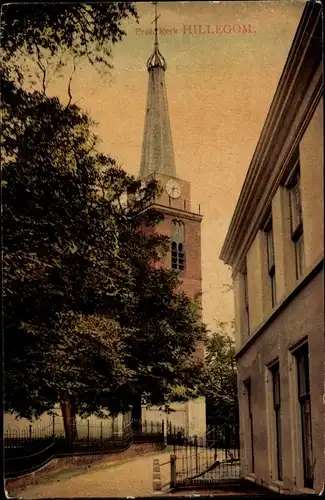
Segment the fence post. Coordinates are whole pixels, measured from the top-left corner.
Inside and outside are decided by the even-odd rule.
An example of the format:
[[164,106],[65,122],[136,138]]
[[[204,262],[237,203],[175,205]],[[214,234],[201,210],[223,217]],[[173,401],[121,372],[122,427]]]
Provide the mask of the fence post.
[[159,459],[154,459],[153,462],[153,491],[162,491],[161,479],[160,468]]
[[165,443],[165,432],[164,425],[165,423],[163,419],[162,421],[162,434],[164,445]]
[[196,473],[198,473],[199,466],[198,465],[198,439],[196,435],[194,438],[195,453],[196,465]]
[[52,418],[52,426],[53,440],[55,437],[55,415],[53,415]]
[[29,439],[31,442],[32,438],[32,424],[29,424]]
[[89,450],[90,444],[90,433],[89,418],[87,421],[87,434],[88,448]]
[[225,455],[226,461],[228,458],[228,425],[226,424],[224,428],[224,435],[225,451]]
[[103,423],[104,422],[100,421],[100,432],[101,446],[103,443]]
[[172,488],[176,488],[176,455],[171,455],[170,458],[170,487]]

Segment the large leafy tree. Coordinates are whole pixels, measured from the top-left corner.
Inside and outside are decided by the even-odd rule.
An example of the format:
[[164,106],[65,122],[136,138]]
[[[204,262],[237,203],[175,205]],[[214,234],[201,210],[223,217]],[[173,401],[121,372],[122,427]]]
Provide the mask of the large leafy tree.
[[[205,330],[199,319],[199,310],[193,301],[178,291],[180,281],[173,271],[158,268],[153,265],[167,248],[167,238],[151,232],[141,232],[141,227],[155,226],[161,219],[161,214],[147,207],[160,189],[153,180],[147,185],[141,198],[134,196],[140,188],[140,183],[124,172],[111,157],[96,153],[96,138],[91,131],[91,120],[75,106],[63,107],[57,99],[50,99],[37,92],[28,93],[6,80],[3,86],[3,170],[2,181],[4,236],[5,403],[6,409],[29,418],[52,408],[55,402],[61,401],[68,437],[71,431],[67,423],[75,413],[88,414],[107,409],[113,413],[130,409],[136,395],[143,395],[148,403],[163,405],[196,394],[199,364],[187,361]],[[127,192],[129,196],[128,204],[123,203],[123,195]]]
[[[58,387],[62,396],[75,380],[77,385],[76,368],[71,359],[71,372],[61,369],[64,365],[55,358],[61,354],[56,346],[61,346],[68,362],[70,352],[76,360],[75,351],[68,346],[78,343],[79,373],[84,369],[82,340],[75,337],[75,318],[70,313],[92,315],[105,310],[107,317],[115,317],[119,301],[127,300],[132,282],[127,259],[119,249],[120,227],[128,227],[131,232],[132,224],[127,222],[129,215],[119,208],[119,200],[126,187],[135,189],[134,182],[108,157],[97,154],[94,148],[95,139],[90,132],[90,120],[75,107],[64,108],[56,99],[45,98],[37,93],[29,94],[6,83],[3,89],[3,113],[5,126],[3,132],[3,217],[4,225],[5,353],[6,403],[9,408],[27,416],[40,413],[52,405],[54,399],[58,400]],[[111,365],[120,374],[122,360],[113,349],[108,349]],[[21,362],[28,359],[23,371]]]

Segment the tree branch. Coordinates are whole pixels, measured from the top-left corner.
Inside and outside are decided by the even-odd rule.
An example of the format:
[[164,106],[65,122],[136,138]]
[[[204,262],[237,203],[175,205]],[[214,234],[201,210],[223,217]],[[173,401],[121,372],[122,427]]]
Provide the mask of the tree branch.
[[74,56],[73,61],[73,71],[69,78],[68,88],[68,92],[69,100],[67,106],[68,107],[70,106],[72,99],[71,89],[71,85],[72,79],[76,71],[76,67],[77,67],[76,63],[76,59]]
[[37,54],[37,59],[33,58],[36,63],[40,69],[43,75],[42,81],[42,85],[43,95],[44,97],[46,94],[46,85],[47,87],[46,80],[46,69],[42,63],[41,64],[41,59],[40,50],[39,46],[35,43],[36,50]]

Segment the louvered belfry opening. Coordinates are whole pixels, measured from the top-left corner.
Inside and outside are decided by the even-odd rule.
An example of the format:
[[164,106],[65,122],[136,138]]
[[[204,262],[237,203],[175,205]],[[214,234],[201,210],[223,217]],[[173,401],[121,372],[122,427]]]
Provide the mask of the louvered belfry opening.
[[183,221],[173,220],[172,225],[171,259],[172,269],[179,271],[185,270],[185,259],[184,238],[185,234],[184,225]]

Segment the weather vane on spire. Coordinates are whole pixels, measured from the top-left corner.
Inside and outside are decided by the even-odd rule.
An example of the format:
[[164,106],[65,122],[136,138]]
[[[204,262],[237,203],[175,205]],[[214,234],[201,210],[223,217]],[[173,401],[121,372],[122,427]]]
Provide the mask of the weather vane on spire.
[[161,14],[157,15],[157,3],[159,2],[152,2],[155,7],[155,17],[151,24],[155,23],[155,46],[158,46],[158,24],[157,22]]
[[149,71],[153,68],[159,68],[159,67],[166,71],[167,64],[164,58],[160,52],[158,46],[158,24],[157,22],[160,16],[160,13],[158,16],[157,11],[157,3],[159,2],[152,2],[152,3],[155,7],[155,17],[151,24],[155,23],[155,30],[154,49],[152,54],[148,60],[147,63],[147,67]]

